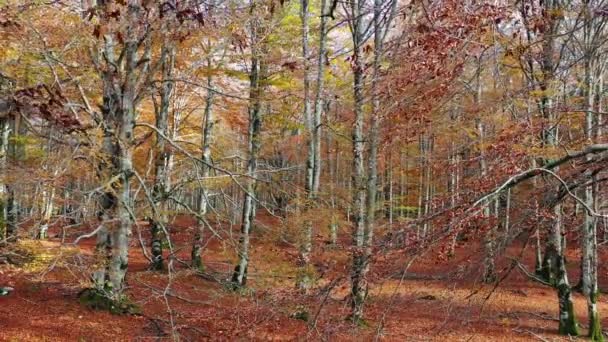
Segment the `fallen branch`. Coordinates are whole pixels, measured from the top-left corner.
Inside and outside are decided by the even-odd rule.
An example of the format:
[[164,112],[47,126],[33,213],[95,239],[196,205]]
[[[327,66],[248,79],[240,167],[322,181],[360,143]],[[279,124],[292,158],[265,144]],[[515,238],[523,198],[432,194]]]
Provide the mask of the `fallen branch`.
[[550,341],[537,334],[529,330],[520,329],[516,328],[514,328],[513,331],[520,333],[526,333],[531,335],[535,337],[541,341],[548,342]]
[[520,269],[520,271],[529,278],[544,285],[551,287],[555,287],[552,284],[537,276],[528,271],[518,260],[508,257],[506,258],[510,260]]

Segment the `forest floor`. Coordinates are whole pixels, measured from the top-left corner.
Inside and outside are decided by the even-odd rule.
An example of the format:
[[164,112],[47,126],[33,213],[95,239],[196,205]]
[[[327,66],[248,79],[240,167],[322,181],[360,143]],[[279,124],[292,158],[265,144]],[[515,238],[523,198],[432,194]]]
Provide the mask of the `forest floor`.
[[[346,230],[342,243],[331,249],[320,236],[314,262],[320,279],[315,290],[308,295],[300,294],[294,289],[297,249],[273,230],[278,223],[268,216],[253,240],[248,290],[234,292],[221,283],[229,275],[234,263],[234,249],[228,232],[209,236],[204,256],[207,271],[204,275],[196,274],[179,261],[189,259],[189,244],[194,225],[192,218],[180,217],[171,226],[175,257],[171,272],[150,272],[139,244],[138,231],[146,238],[143,222],[134,229],[129,264],[128,295],[142,310],[142,316],[118,316],[86,308],[79,304],[78,294],[87,284],[88,266],[94,245],[94,239],[85,239],[76,246],[67,243],[90,228],[65,234],[55,226],[48,241],[21,240],[20,247],[33,255],[23,265],[0,265],[0,285],[14,287],[14,292],[0,299],[0,341],[168,341],[179,335],[181,341],[222,340],[320,340],[367,341],[377,337],[389,341],[572,341],[557,335],[557,297],[552,289],[527,280],[516,268],[496,286],[477,283],[478,261],[471,259],[471,247],[458,247],[456,254],[459,259],[447,262],[426,256],[411,265],[409,276],[403,277],[403,265],[389,254],[377,258],[372,268],[372,282],[365,324],[355,327],[344,319],[348,313],[347,247],[349,243]],[[585,299],[576,293],[576,314],[582,325],[586,325]],[[599,306],[604,327],[608,327],[608,307],[606,297],[601,297]],[[520,259],[530,267],[533,263],[532,247]],[[600,287],[608,286],[607,269],[602,266]],[[522,245],[507,249],[507,255],[518,256]],[[570,281],[575,283],[577,270],[573,267]],[[506,261],[499,265],[504,272],[510,263]]]

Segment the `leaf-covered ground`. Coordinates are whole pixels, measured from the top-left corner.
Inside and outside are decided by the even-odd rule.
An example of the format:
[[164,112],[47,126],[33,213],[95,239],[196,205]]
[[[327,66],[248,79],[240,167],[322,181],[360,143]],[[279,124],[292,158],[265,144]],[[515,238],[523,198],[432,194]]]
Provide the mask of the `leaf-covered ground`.
[[[182,218],[173,225],[175,253],[173,272],[155,273],[146,270],[147,261],[142,254],[135,230],[131,251],[128,281],[128,294],[144,313],[139,316],[118,316],[85,308],[78,303],[78,294],[86,284],[87,265],[92,253],[93,240],[85,240],[77,247],[60,241],[70,241],[71,233],[64,237],[57,230],[49,241],[23,241],[21,249],[39,257],[30,257],[19,266],[7,265],[0,266],[0,283],[16,288],[9,296],[0,298],[0,341],[147,341],[170,340],[178,337],[183,341],[218,340],[321,340],[366,341],[377,337],[389,341],[499,341],[570,340],[556,335],[557,297],[552,289],[528,281],[515,269],[496,287],[477,284],[474,270],[475,260],[464,260],[468,248],[460,247],[456,254],[464,256],[453,262],[440,261],[430,257],[422,258],[410,268],[408,276],[402,278],[398,258],[378,258],[373,269],[376,278],[385,280],[373,283],[366,312],[367,320],[362,326],[354,327],[344,319],[348,313],[345,246],[330,248],[320,239],[317,243],[324,252],[318,253],[314,262],[320,279],[315,290],[305,296],[294,290],[296,248],[288,242],[260,232],[252,244],[254,249],[250,274],[250,289],[235,293],[221,284],[232,266],[232,255],[228,234],[223,239],[209,235],[205,258],[207,269],[204,275],[192,273],[181,261],[188,258],[192,220]],[[576,295],[576,309],[580,322],[585,325],[585,301],[580,295]],[[602,317],[608,317],[606,300],[601,296],[599,306]],[[521,249],[514,247],[508,250],[509,255],[517,256]],[[266,227],[272,229],[277,223],[267,218]],[[532,255],[525,253],[524,260],[531,266]],[[468,263],[472,266],[467,270],[455,266]],[[605,283],[605,269],[601,268],[602,287]],[[574,266],[571,273],[572,282],[577,280]],[[503,275],[510,263],[504,262]],[[145,240],[145,227],[140,227]]]

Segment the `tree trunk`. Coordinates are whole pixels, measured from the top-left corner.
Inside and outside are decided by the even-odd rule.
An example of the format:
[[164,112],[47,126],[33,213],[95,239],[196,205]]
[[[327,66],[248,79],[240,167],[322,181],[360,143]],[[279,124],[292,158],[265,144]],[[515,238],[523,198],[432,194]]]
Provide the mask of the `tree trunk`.
[[304,118],[307,131],[307,152],[305,182],[305,197],[303,231],[302,231],[300,247],[300,267],[296,281],[296,285],[302,292],[307,292],[312,285],[312,275],[309,269],[310,260],[312,251],[313,225],[309,213],[314,203],[316,195],[315,188],[316,141],[316,132],[315,121],[311,110],[312,104],[310,93],[310,66],[309,35],[309,0],[301,0],[301,9],[300,16],[302,23],[302,54],[304,68],[303,89]]
[[[97,293],[96,299],[100,295],[110,302],[108,309],[117,312],[123,312],[125,281],[128,263],[128,251],[132,220],[132,202],[130,192],[130,180],[133,175],[133,134],[137,103],[141,98],[138,92],[139,86],[138,81],[145,79],[148,63],[146,58],[142,64],[138,58],[138,49],[140,40],[135,29],[129,25],[138,21],[143,13],[140,6],[134,5],[128,7],[126,25],[123,29],[125,34],[118,40],[113,39],[117,33],[108,32],[104,35],[100,55],[103,54],[103,66],[98,69],[103,83],[102,123],[103,137],[102,153],[97,164],[97,173],[104,190],[98,199],[100,227],[97,233],[97,250],[99,266],[92,276]],[[99,9],[101,13],[105,13],[110,9],[103,3]],[[97,66],[102,62],[96,57]],[[120,59],[115,55],[119,51]],[[148,43],[145,52],[149,51]]]
[[328,15],[326,14],[327,4],[327,0],[321,0],[320,7],[321,14],[320,18],[319,37],[319,48],[317,60],[317,70],[315,95],[314,112],[312,118],[312,122],[314,154],[313,182],[312,189],[315,194],[318,194],[320,186],[322,159],[321,136],[322,138],[322,116],[325,106],[324,96],[325,80],[326,53],[327,53],[326,45],[327,37],[327,21]]
[[[17,224],[19,213],[19,203],[16,194],[16,189],[14,185],[9,183],[5,185],[7,193],[6,204],[6,210],[7,214],[6,219],[6,239],[10,241],[15,241],[17,238]],[[9,121],[10,128],[9,129],[9,142],[7,146],[8,150],[7,162],[13,162],[25,159],[25,150],[18,142],[20,136],[23,132],[23,128],[21,124],[21,120],[20,116],[16,116],[14,119]]]
[[[47,239],[50,220],[51,219],[54,208],[55,186],[52,184],[48,185],[43,185],[44,188],[42,192],[42,205],[41,216],[42,214],[38,236],[39,239]],[[57,176],[59,170],[57,168],[53,176]]]
[[351,1],[350,14],[350,23],[353,42],[353,60],[352,64],[354,79],[354,106],[355,118],[352,135],[353,147],[353,165],[352,170],[354,225],[354,231],[353,238],[355,247],[353,251],[353,264],[351,274],[351,318],[353,322],[358,323],[363,319],[363,308],[368,290],[367,275],[372,252],[377,189],[377,167],[379,135],[379,96],[377,82],[380,75],[380,62],[383,52],[382,44],[386,31],[390,25],[396,6],[396,1],[391,1],[390,12],[386,21],[382,22],[382,12],[383,0],[374,0],[373,20],[374,38],[374,51],[373,74],[371,90],[372,96],[372,108],[369,137],[370,141],[369,147],[367,185],[365,180],[364,142],[365,138],[363,133],[364,119],[364,63],[362,51],[364,43],[364,14],[365,0]]
[[351,318],[354,323],[363,320],[363,306],[367,296],[368,286],[366,278],[368,267],[364,249],[365,245],[365,208],[366,200],[364,156],[364,137],[363,133],[364,119],[364,88],[364,64],[362,52],[364,34],[363,30],[362,13],[363,1],[355,0],[351,2],[351,22],[353,42],[353,60],[352,64],[354,80],[353,86],[354,94],[354,106],[355,118],[352,131],[353,157],[352,162],[352,181],[353,201],[352,206],[353,230],[353,255],[351,275]]
[[257,169],[258,157],[261,146],[261,118],[262,98],[264,91],[264,85],[267,72],[263,54],[266,50],[262,47],[257,45],[261,44],[259,39],[263,36],[256,19],[253,19],[252,30],[252,40],[253,44],[252,49],[250,81],[249,116],[248,139],[248,160],[246,173],[249,177],[246,182],[246,192],[244,195],[241,228],[238,251],[238,262],[234,270],[232,277],[232,284],[235,289],[246,286],[247,278],[247,272],[249,257],[250,234],[255,216],[255,196],[256,184],[255,177]]
[[[110,231],[111,255],[108,273],[108,278],[114,300],[122,300],[128,263],[128,249],[132,220],[130,212],[131,203],[130,192],[130,179],[133,175],[132,154],[133,131],[135,118],[136,77],[135,70],[137,66],[137,41],[130,39],[125,42],[124,50],[124,84],[121,99],[118,105],[119,110],[116,122],[118,139],[117,146],[117,155],[118,161],[117,165],[118,185],[116,190],[118,203],[116,215],[118,225]],[[138,11],[136,8],[131,11]]]
[[0,118],[0,180],[3,180],[0,183],[0,245],[3,245],[5,240],[7,237],[7,224],[8,218],[7,203],[8,187],[5,182],[5,178],[8,173],[8,152],[10,129],[9,117]]
[[389,231],[392,231],[394,218],[394,188],[393,171],[394,173],[393,166],[393,157],[392,152],[388,151],[387,159],[386,176],[386,192],[387,212],[387,216],[389,227]]
[[[203,162],[200,167],[201,174],[203,182],[199,189],[198,208],[198,212],[199,216],[197,222],[197,229],[195,233],[191,255],[192,263],[192,268],[202,271],[204,266],[202,261],[201,254],[203,245],[205,221],[204,219],[207,212],[209,201],[209,194],[204,180],[209,177],[212,163],[211,147],[214,142],[214,132],[215,118],[213,114],[213,107],[214,94],[213,82],[211,72],[208,73],[207,80],[207,85],[208,89],[206,99],[204,115],[204,122],[202,136],[202,156]],[[211,68],[211,59],[207,59],[208,68]]]
[[339,186],[339,173],[340,155],[339,150],[340,146],[338,141],[333,142],[331,133],[326,135],[327,140],[326,144],[329,163],[328,167],[329,173],[329,182],[331,197],[331,211],[330,234],[330,242],[332,247],[337,246],[338,236],[339,221],[338,198],[336,191],[336,187]]
[[169,108],[174,86],[174,82],[170,80],[173,75],[175,49],[170,42],[165,42],[161,52],[161,61],[162,83],[160,91],[160,105],[155,110],[156,118],[156,149],[154,171],[154,183],[152,196],[153,200],[152,206],[154,206],[152,216],[151,225],[151,245],[152,259],[150,267],[153,270],[161,270],[164,268],[162,247],[163,233],[166,228],[168,222],[167,215],[167,199],[169,188],[169,173],[171,154],[170,149],[166,141],[166,137],[170,136],[169,131]]
[[[580,287],[587,300],[587,307],[589,323],[589,335],[593,341],[603,341],[603,337],[599,315],[597,308],[597,299],[599,295],[597,280],[597,220],[591,213],[585,210],[585,216],[583,224],[581,228],[581,270]],[[584,92],[586,96],[585,133],[588,143],[593,143],[595,133],[594,128],[595,121],[594,114],[594,90],[593,69],[594,63],[592,59],[594,55],[592,51],[587,51],[585,62],[585,83]],[[588,208],[595,209],[594,190],[594,185],[589,185],[584,188],[584,199],[585,203]],[[589,36],[593,33],[592,23],[588,21],[585,27],[585,42],[589,45],[591,44]],[[593,47],[586,46],[590,49]]]
[[571,291],[571,287],[568,280],[567,271],[565,262],[564,251],[565,247],[562,243],[562,218],[561,205],[557,205],[554,212],[556,216],[552,234],[550,238],[550,243],[555,249],[555,254],[556,286],[559,304],[559,333],[563,335],[578,336],[578,328],[574,313]]

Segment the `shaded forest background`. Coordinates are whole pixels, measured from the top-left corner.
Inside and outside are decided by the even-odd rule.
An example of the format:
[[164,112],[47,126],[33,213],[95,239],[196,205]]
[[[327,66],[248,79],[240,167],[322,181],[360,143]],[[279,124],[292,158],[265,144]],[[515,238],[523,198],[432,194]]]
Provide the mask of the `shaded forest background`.
[[202,340],[206,339],[419,340],[548,340],[581,336],[603,342],[605,302],[608,215],[605,190],[607,159],[605,93],[608,4],[605,0],[291,0],[68,0],[42,1],[0,0],[0,312],[0,339]]

